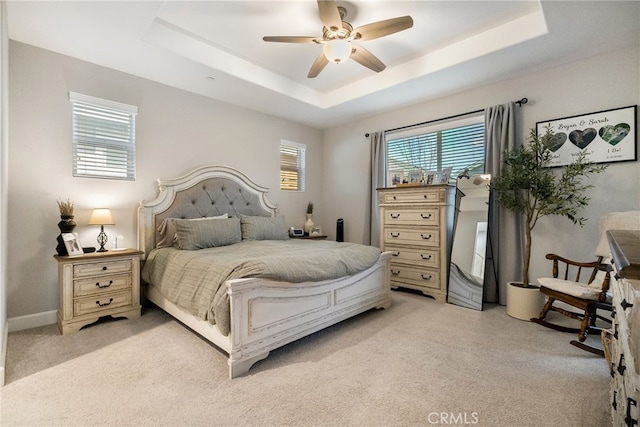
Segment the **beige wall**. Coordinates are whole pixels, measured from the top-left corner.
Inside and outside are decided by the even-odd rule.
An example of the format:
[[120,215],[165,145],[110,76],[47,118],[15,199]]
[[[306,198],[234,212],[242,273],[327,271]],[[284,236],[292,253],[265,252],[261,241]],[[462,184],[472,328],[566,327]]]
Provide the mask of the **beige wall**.
[[[86,226],[92,207],[111,207],[116,225],[106,227],[110,248],[116,234],[125,236],[124,246],[136,246],[135,212],[139,201],[153,199],[157,194],[156,179],[179,176],[196,167],[208,164],[226,165],[243,171],[254,181],[271,189],[269,198],[277,204],[290,225],[302,227],[307,201],[316,201],[315,219],[321,223],[323,207],[320,203],[322,186],[321,131],[309,127],[230,105],[27,45],[12,41],[10,45],[9,120],[12,129],[9,138],[9,244],[7,297],[9,318],[54,311],[58,305],[57,265],[54,258],[59,217],[56,200],[67,197],[75,202],[77,227],[83,246],[96,246],[97,227]],[[73,177],[71,161],[71,110],[68,94],[69,90],[138,106],[137,127],[137,180],[133,182]],[[279,145],[281,138],[307,144],[307,190],[304,194],[279,191]]]
[[[499,82],[448,96],[444,98],[384,113],[328,130],[324,132],[323,177],[323,192],[324,218],[345,218],[345,240],[363,242],[365,233],[364,215],[367,204],[368,163],[370,154],[369,142],[364,133],[389,129],[463,113],[527,97],[530,102],[517,110],[518,135],[522,136],[539,121],[640,104],[640,49],[633,47],[562,66]],[[591,204],[583,213],[590,218],[583,230],[561,217],[549,217],[542,219],[534,231],[534,242],[531,273],[533,278],[549,275],[550,267],[544,257],[545,253],[554,252],[591,260],[598,238],[598,218],[605,212],[640,209],[640,167],[638,162],[612,163],[605,173],[591,180],[596,187],[591,193]]]
[[[255,181],[272,189],[269,197],[279,205],[289,224],[302,227],[306,202],[315,201],[314,219],[331,237],[335,237],[335,220],[342,216],[345,220],[345,241],[364,242],[364,219],[369,162],[369,143],[364,133],[445,117],[528,96],[531,102],[518,110],[519,136],[538,121],[637,104],[640,100],[640,52],[637,47],[623,50],[451,95],[443,98],[360,120],[324,132],[288,121],[240,108],[12,41],[10,47],[9,230],[7,313],[9,318],[56,311],[58,295],[56,265],[52,257],[55,251],[58,216],[56,199],[68,197],[76,203],[76,221],[84,246],[95,245],[96,229],[85,226],[92,207],[107,206],[112,207],[117,225],[106,229],[111,241],[116,234],[125,235],[126,245],[135,246],[135,209],[140,199],[150,199],[156,196],[155,180],[159,177],[173,177],[203,164],[222,164],[240,169]],[[71,174],[71,121],[68,90],[139,106],[137,129],[137,180],[133,182],[73,178]],[[640,169],[638,162],[612,164],[604,175],[593,178],[592,203],[584,213],[593,219],[581,230],[563,218],[544,218],[535,231],[532,277],[547,275],[548,267],[543,258],[544,253],[554,251],[577,257],[590,258],[597,239],[597,218],[608,211],[640,209]],[[278,190],[278,145],[281,138],[307,144],[307,192],[287,193]]]

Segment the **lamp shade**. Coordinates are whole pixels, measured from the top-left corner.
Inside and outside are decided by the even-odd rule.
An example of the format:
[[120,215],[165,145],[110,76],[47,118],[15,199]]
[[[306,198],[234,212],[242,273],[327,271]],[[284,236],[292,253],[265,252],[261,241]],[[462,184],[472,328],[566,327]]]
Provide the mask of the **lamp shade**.
[[331,40],[324,44],[323,49],[324,54],[329,61],[338,64],[344,62],[349,59],[352,49],[351,45],[349,40],[344,39],[335,39]]
[[114,225],[113,219],[109,208],[97,208],[93,210],[93,211],[88,224],[91,225]]

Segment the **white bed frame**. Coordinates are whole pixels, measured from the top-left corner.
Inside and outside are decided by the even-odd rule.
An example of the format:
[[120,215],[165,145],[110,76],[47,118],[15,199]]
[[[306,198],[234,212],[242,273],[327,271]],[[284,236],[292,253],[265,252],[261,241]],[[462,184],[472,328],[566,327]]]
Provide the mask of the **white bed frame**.
[[[335,280],[295,284],[278,282],[255,278],[230,280],[226,282],[227,291],[230,298],[230,332],[228,336],[222,335],[216,326],[197,318],[168,301],[150,285],[143,286],[143,292],[148,299],[228,354],[229,375],[231,379],[246,373],[254,363],[267,357],[270,351],[329,326],[373,308],[388,308],[391,302],[390,285],[390,251],[382,254],[374,265],[361,273]],[[204,166],[176,179],[158,180],[159,194],[155,200],[141,202],[138,211],[138,248],[147,256],[155,246],[157,226],[162,219],[162,214],[176,209],[175,203],[185,198],[177,197],[182,192],[192,191],[205,181],[217,185],[239,186],[240,191],[252,198],[253,202],[245,204],[254,210],[249,213],[275,216],[277,207],[267,199],[267,188],[257,185],[241,172],[225,166]],[[228,214],[244,213],[230,205]],[[198,217],[193,214],[188,214],[184,217]]]

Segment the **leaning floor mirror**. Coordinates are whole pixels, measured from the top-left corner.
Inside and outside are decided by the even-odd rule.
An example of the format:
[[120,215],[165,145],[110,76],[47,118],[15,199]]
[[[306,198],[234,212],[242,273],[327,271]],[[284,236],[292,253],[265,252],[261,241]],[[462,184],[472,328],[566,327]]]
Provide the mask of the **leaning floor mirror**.
[[453,304],[482,311],[484,276],[484,270],[487,236],[487,222],[489,195],[488,186],[490,175],[471,175],[465,174],[457,178],[457,184],[459,197],[456,203],[457,217],[455,223],[449,278],[447,302]]

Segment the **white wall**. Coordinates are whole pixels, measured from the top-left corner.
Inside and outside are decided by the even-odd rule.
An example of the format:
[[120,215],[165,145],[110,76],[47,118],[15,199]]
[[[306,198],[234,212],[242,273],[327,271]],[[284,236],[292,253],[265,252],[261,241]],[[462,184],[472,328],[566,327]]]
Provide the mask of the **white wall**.
[[0,386],[4,385],[8,328],[7,327],[7,301],[6,297],[7,277],[7,228],[8,182],[8,154],[7,150],[8,146],[8,45],[7,22],[6,5],[5,1],[0,1]]
[[[527,97],[530,103],[518,109],[516,119],[518,126],[517,134],[522,137],[539,121],[640,104],[640,50],[637,46],[562,66],[495,83],[442,98],[370,117],[325,131],[323,138],[324,142],[323,169],[328,172],[323,175],[323,201],[325,218],[345,217],[345,241],[364,242],[364,220],[367,201],[368,164],[370,155],[369,142],[363,134],[451,116]],[[532,279],[550,274],[550,267],[544,257],[547,252],[555,252],[579,259],[591,260],[598,240],[598,218],[606,212],[640,209],[640,167],[638,162],[611,163],[606,173],[594,177],[591,181],[596,187],[591,193],[591,203],[582,213],[590,219],[582,230],[563,217],[547,217],[541,220],[535,229],[531,273]]]
[[[156,179],[179,176],[198,166],[216,164],[238,168],[259,184],[270,188],[270,199],[277,204],[290,225],[302,227],[308,201],[316,201],[315,220],[322,222],[323,207],[320,202],[322,186],[321,131],[302,125],[230,105],[27,45],[10,41],[9,121],[11,128],[9,143],[9,245],[7,298],[9,319],[47,312],[50,319],[58,304],[57,264],[54,258],[59,216],[56,200],[69,198],[76,204],[75,217],[82,246],[96,246],[97,227],[86,226],[92,207],[111,207],[116,225],[105,227],[109,240],[107,247],[112,247],[116,234],[125,236],[124,246],[136,247],[136,210],[140,200],[154,199],[157,193]],[[137,178],[135,182],[72,177],[71,159],[71,107],[68,98],[69,90],[138,106],[137,127]],[[307,190],[303,194],[279,191],[279,145],[281,138],[307,144]]]

